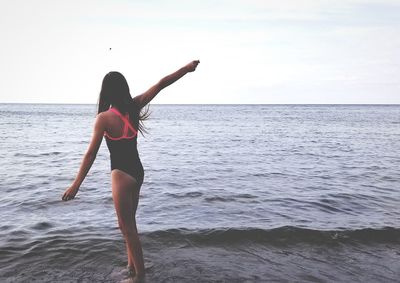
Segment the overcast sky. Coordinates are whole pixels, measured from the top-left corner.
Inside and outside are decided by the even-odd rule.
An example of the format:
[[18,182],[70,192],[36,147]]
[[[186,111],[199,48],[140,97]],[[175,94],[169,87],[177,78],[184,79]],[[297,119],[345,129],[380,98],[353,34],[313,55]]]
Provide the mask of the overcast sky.
[[108,1],[39,1],[0,1],[0,102],[81,103],[96,103],[102,79],[108,71],[117,70],[124,74],[130,86],[132,96],[140,94],[164,76],[174,71],[193,59],[200,59],[201,63],[195,73],[188,74],[180,81],[166,89],[154,99],[154,103],[383,103],[400,103],[400,1],[380,0],[314,0],[272,1],[261,0],[135,1],[112,0]]

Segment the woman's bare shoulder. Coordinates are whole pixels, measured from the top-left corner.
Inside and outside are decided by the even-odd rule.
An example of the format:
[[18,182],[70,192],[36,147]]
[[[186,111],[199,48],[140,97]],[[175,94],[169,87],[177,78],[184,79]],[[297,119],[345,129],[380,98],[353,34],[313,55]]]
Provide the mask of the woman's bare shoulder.
[[110,122],[111,121],[113,120],[113,116],[111,112],[112,111],[103,111],[105,112],[98,113],[96,117],[96,120],[105,126],[108,126]]
[[110,118],[110,112],[112,111],[103,111],[105,112],[98,113],[96,116],[97,119],[99,119],[103,120],[108,118],[109,116]]

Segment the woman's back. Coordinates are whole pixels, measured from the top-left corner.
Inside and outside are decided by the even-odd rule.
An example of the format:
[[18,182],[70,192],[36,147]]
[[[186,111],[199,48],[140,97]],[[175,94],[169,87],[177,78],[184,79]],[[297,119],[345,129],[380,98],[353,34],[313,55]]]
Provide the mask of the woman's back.
[[108,111],[104,112],[107,120],[105,136],[111,139],[119,139],[125,137],[132,137],[137,135],[137,129],[135,129],[127,114],[123,115],[116,107],[111,107]]

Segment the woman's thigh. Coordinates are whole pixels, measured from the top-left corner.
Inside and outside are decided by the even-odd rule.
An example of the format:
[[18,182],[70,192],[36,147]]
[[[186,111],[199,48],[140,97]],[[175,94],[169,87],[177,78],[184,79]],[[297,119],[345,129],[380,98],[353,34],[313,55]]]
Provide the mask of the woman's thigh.
[[113,169],[111,173],[112,181],[112,195],[116,211],[120,225],[125,225],[129,224],[134,223],[136,210],[138,204],[139,192],[139,188],[138,184],[134,178],[128,174],[124,172],[117,169]]

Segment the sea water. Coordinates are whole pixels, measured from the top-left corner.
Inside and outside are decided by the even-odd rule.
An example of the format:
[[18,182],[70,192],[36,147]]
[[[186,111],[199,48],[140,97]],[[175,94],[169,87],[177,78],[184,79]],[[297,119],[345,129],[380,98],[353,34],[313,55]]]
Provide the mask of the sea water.
[[[150,119],[145,122],[148,133],[138,138],[138,148],[145,172],[136,219],[146,262],[153,265],[147,272],[147,282],[400,282],[400,105],[152,105]],[[104,140],[94,163],[74,201],[62,202],[61,197],[65,189],[72,183],[91,138],[96,112],[95,105],[0,104],[0,282],[117,282],[123,279],[121,272],[127,263],[124,241],[119,230],[111,194],[109,153]]]

